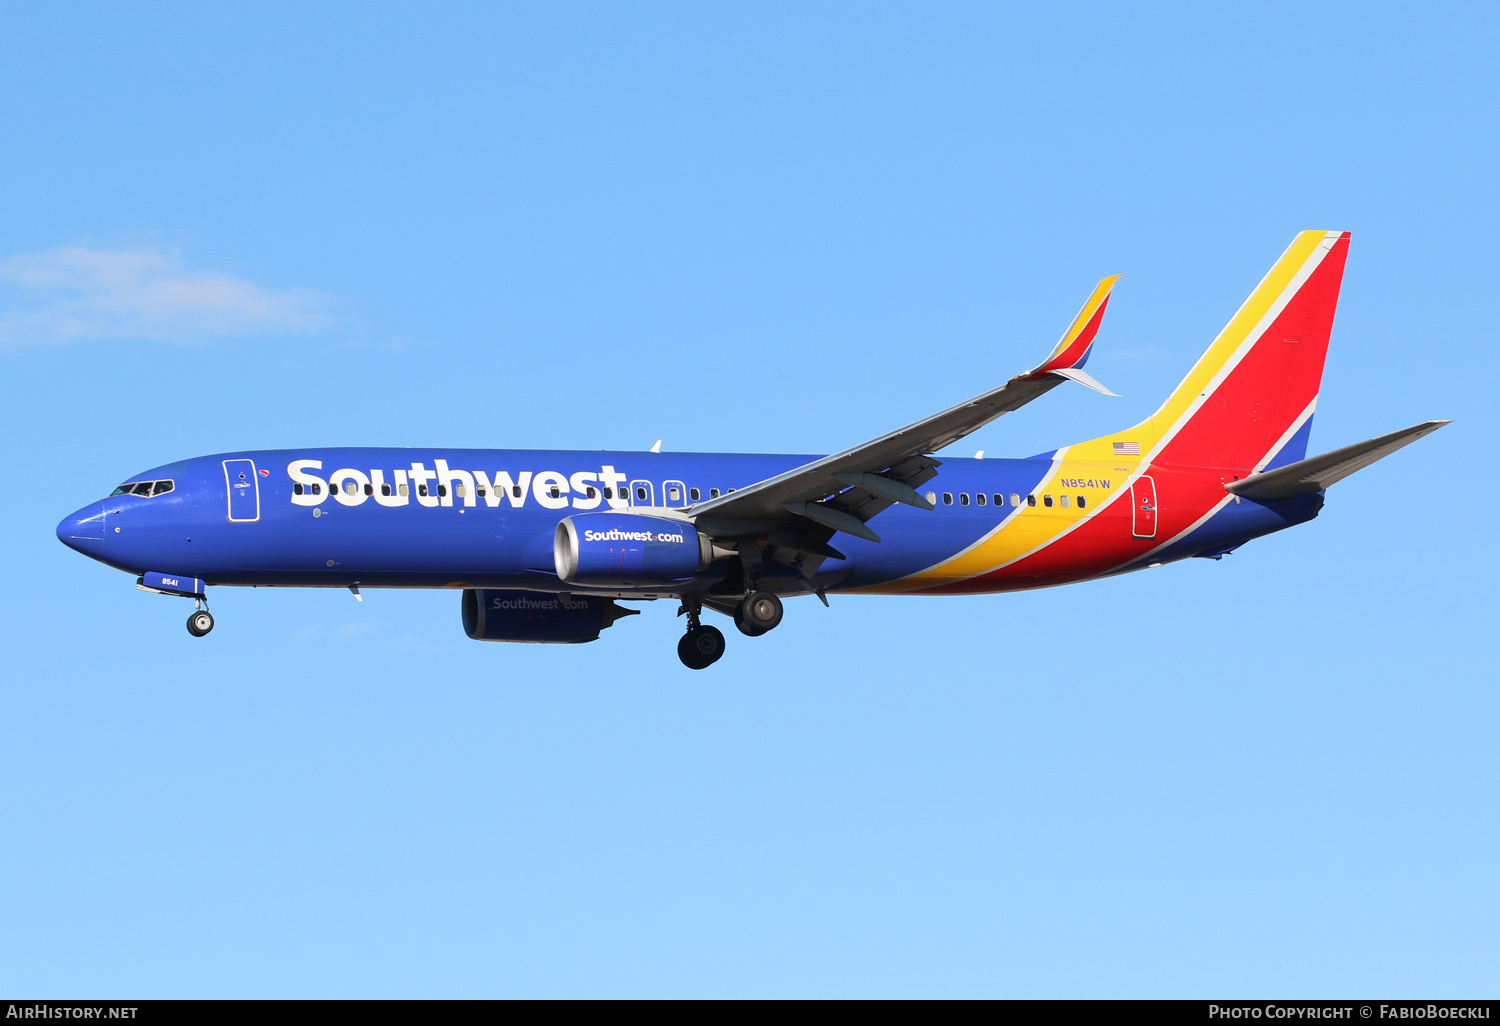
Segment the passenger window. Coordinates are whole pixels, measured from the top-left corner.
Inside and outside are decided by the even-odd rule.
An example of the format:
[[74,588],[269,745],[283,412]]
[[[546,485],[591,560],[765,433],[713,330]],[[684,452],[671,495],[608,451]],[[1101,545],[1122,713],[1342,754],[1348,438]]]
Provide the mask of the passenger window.
[[944,505],[953,505],[953,494],[948,492],[943,492],[943,501]]
[[[483,486],[476,486],[476,493],[478,497],[482,498],[487,495],[487,489]],[[385,494],[389,494],[388,492]]]
[[976,493],[975,498],[977,504],[981,506],[985,506],[987,502],[987,498],[985,493]]
[[1070,504],[1070,496],[1065,494],[1060,496],[1060,504],[1062,508],[1069,508]]
[[346,480],[344,486],[345,493],[349,495],[357,494],[358,488],[356,484],[353,480]]
[[364,494],[367,496],[373,496],[373,487],[370,483],[366,483],[363,487]]
[[428,496],[428,487],[425,483],[418,486],[418,495],[423,497]]
[[1086,503],[1085,501],[1085,497],[1081,495],[1077,497],[1077,507],[1081,509],[1085,508]]
[[560,493],[559,486],[554,485],[549,488],[549,496],[552,498],[556,498],[560,497]]
[[[466,496],[465,485],[461,483],[455,484],[455,496],[459,498],[463,498]],[[440,493],[441,495],[441,488]]]
[[304,486],[300,483],[294,483],[293,491],[294,495],[300,495],[304,494]]
[[132,494],[147,496],[151,494],[152,482],[142,482],[135,485],[132,490]]
[[[398,486],[398,492],[401,497],[409,497],[409,485],[406,483],[400,483]],[[314,486],[315,490],[316,492],[316,486]]]
[[596,489],[589,485],[586,489],[586,498],[590,499],[594,499],[596,496]]
[[1048,494],[1043,496],[1044,505],[1047,507],[1053,507],[1054,503],[1053,495]]
[[710,488],[710,498],[718,498],[720,495],[720,490],[717,488]]
[[699,501],[701,497],[701,492],[699,488],[694,487],[689,489],[690,501]]
[[439,485],[437,490],[440,497],[447,497],[447,490],[446,485]]
[[[1010,504],[1014,507],[1019,507],[1021,504],[1021,500],[1018,493],[1012,493],[1010,497]],[[1001,497],[997,495],[997,504],[1003,504]]]
[[603,498],[608,499],[613,499],[613,489],[610,487],[604,487],[602,490]]
[[174,487],[174,481],[167,480],[156,482],[152,491],[152,495],[160,495],[172,491]]
[[681,502],[681,494],[679,488],[674,486],[668,490],[669,501],[674,502]]
[[930,491],[926,493],[926,497],[929,503],[936,504],[937,500],[937,493]]
[[960,493],[959,495],[960,505],[967,506],[970,504],[970,498],[969,493]]
[[322,487],[320,483],[315,483],[311,486],[312,490],[312,494],[316,495],[320,495],[322,492]]
[[1037,500],[1035,494],[1028,494],[1026,498],[1027,505],[1034,508],[1037,504]]
[[522,489],[520,485],[513,485],[512,489],[512,493],[515,498],[521,498],[522,493]]
[[647,493],[644,487],[636,488],[636,499],[643,502],[647,499]]
[[381,490],[383,496],[389,497],[391,494],[391,486],[388,484],[382,483]]

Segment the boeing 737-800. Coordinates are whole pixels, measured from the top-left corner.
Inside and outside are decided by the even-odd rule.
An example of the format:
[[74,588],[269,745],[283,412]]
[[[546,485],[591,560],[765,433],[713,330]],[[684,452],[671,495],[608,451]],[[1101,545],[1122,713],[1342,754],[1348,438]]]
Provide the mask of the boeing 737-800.
[[206,593],[210,586],[455,589],[461,592],[462,627],[475,640],[556,643],[590,642],[630,610],[621,601],[675,598],[688,626],[677,647],[683,664],[701,670],[724,654],[725,636],[701,619],[704,608],[729,616],[744,635],[759,637],[779,625],[786,597],[830,595],[963,595],[1071,584],[1193,557],[1218,558],[1248,541],[1313,519],[1333,483],[1447,423],[1434,420],[1310,458],[1306,452],[1349,243],[1348,232],[1301,232],[1176,389],[1150,418],[1121,431],[1023,459],[936,458],[933,454],[1068,380],[1107,392],[1085,369],[1116,278],[1101,280],[1046,361],[972,400],[831,456],[455,449],[315,448],[227,453],[188,459],[140,473],[62,521],[56,533],[70,547],[136,577],[139,589],[195,600],[187,630],[199,637],[213,629]]

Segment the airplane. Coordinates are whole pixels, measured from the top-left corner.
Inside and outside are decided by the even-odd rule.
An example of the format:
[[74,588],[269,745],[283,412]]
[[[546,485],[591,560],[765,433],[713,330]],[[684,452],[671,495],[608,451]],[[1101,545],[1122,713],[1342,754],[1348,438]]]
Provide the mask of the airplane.
[[621,601],[675,599],[687,625],[677,650],[684,666],[703,670],[725,654],[724,633],[702,620],[704,609],[727,616],[746,637],[762,636],[782,622],[785,598],[839,595],[963,595],[1024,590],[1093,580],[1195,557],[1219,559],[1248,541],[1316,518],[1331,485],[1451,421],[1429,421],[1309,458],[1306,452],[1350,239],[1346,231],[1304,231],[1297,236],[1160,409],[1131,428],[1022,459],[939,459],[933,454],[1068,380],[1113,395],[1085,370],[1117,277],[1101,280],[1044,362],[982,395],[887,434],[829,456],[693,453],[579,451],[468,449],[316,448],[225,453],[179,461],[138,474],[59,523],[59,540],[87,556],[136,576],[138,589],[195,601],[187,630],[201,638],[215,626],[206,598],[209,586],[341,588],[418,588],[459,590],[462,628],[475,641],[588,643],[633,610]]

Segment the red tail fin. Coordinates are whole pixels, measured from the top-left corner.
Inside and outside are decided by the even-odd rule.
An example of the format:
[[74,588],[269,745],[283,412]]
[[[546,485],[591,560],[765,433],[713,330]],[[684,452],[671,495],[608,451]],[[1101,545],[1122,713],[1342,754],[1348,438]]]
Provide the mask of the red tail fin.
[[1139,452],[1142,459],[1159,464],[1210,467],[1246,472],[1297,459],[1305,454],[1307,426],[1316,403],[1349,242],[1349,233],[1308,231],[1299,234],[1175,391],[1152,417],[1134,428],[1071,448],[1070,457],[1093,455],[1106,459]]

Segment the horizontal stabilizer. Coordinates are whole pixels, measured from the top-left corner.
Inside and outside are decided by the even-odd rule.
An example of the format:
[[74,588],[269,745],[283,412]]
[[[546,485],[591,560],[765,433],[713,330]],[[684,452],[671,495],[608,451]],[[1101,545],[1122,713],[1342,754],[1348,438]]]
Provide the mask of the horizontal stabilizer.
[[1225,484],[1225,489],[1236,495],[1258,501],[1283,498],[1320,491],[1451,422],[1447,420],[1434,420],[1344,447],[1263,473]]

